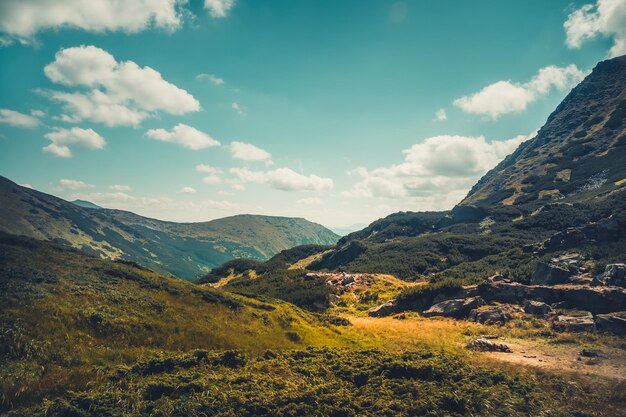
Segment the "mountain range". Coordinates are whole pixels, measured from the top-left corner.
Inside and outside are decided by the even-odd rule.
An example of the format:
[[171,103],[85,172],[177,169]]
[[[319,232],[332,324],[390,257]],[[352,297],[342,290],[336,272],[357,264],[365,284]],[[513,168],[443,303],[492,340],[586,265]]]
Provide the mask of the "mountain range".
[[132,261],[149,268],[185,279],[192,280],[206,273],[213,267],[234,258],[247,258],[264,261],[282,250],[305,244],[332,245],[340,237],[324,227],[301,218],[295,218],[253,215],[240,215],[199,223],[174,223],[144,217],[127,211],[106,209],[85,201],[70,202],[41,192],[20,186],[0,176],[0,231],[63,244],[100,257]]

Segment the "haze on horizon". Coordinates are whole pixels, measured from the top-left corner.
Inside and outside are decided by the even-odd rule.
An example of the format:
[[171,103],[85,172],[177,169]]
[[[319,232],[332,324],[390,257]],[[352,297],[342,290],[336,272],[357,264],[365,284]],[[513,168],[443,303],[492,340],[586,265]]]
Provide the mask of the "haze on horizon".
[[0,3],[0,176],[70,200],[79,199],[164,220],[201,221],[242,213],[303,217],[339,231],[351,230],[392,212],[449,209],[466,195],[470,187],[544,123],[550,112],[599,60],[626,54],[626,0],[490,2],[345,1],[157,0],[149,1],[7,0]]

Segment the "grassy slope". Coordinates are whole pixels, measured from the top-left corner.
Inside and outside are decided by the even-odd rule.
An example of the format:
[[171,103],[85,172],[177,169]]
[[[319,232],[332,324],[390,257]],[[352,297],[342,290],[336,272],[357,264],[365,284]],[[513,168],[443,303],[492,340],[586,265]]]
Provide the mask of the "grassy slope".
[[346,340],[334,326],[325,325],[313,316],[288,304],[277,301],[263,302],[206,289],[131,265],[88,257],[80,253],[41,242],[2,235],[0,249],[0,354],[3,358],[0,373],[3,408],[11,403],[20,404],[57,392],[84,387],[87,382],[97,380],[116,364],[129,363],[156,351],[184,352],[194,349],[241,349],[255,354],[270,348],[293,348],[305,345],[347,345]]

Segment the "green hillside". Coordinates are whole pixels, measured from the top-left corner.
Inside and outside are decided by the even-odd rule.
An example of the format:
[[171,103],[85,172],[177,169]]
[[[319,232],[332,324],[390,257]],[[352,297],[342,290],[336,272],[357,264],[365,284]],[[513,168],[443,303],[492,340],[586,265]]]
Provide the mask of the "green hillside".
[[80,249],[85,252],[107,258],[133,261],[157,271],[192,280],[207,273],[210,269],[233,258],[247,258],[264,261],[282,250],[305,244],[333,245],[339,237],[324,227],[301,218],[295,218],[249,215],[234,216],[201,223],[176,223],[147,218],[125,211],[88,207],[83,204],[71,203],[53,196],[20,186],[0,176],[0,231],[54,242]]

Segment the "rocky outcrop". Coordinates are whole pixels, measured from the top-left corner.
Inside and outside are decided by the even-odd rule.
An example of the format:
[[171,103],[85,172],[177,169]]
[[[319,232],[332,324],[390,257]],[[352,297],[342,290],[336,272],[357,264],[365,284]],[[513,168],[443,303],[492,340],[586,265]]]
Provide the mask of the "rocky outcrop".
[[513,304],[520,304],[528,300],[539,300],[549,304],[560,303],[564,308],[586,310],[598,314],[622,311],[626,305],[626,289],[618,287],[611,287],[579,285],[557,285],[553,286],[539,285],[526,285],[510,282],[497,282],[480,286],[480,295],[488,302],[494,301]]
[[368,311],[368,315],[372,317],[382,317],[391,315],[397,313],[396,305],[394,300],[391,300],[383,304],[373,308]]
[[538,284],[553,285],[566,282],[573,274],[570,270],[557,264],[539,261],[531,279],[531,283]]
[[597,330],[604,332],[612,333],[618,335],[626,335],[626,311],[619,312],[604,314],[600,314],[596,315],[594,319]]
[[539,301],[527,300],[524,305],[524,310],[526,313],[538,316],[544,316],[553,311],[553,309],[547,304],[543,302]]
[[573,315],[560,315],[557,319],[553,324],[554,329],[558,331],[581,332],[585,332],[594,331],[596,328],[595,324],[594,319],[591,313],[587,312],[580,312],[579,314]]
[[478,310],[472,310],[469,316],[470,320],[478,322],[482,324],[504,324],[511,320],[513,316],[507,308],[501,306],[480,311]]
[[610,264],[605,267],[605,271],[594,279],[592,285],[600,285],[617,286],[626,287],[626,264],[620,263],[615,264]]
[[471,311],[481,306],[485,305],[485,301],[479,296],[462,299],[458,299],[443,301],[432,306],[427,310],[423,312],[423,315],[427,317],[436,316],[440,316],[458,318],[463,318],[468,316]]
[[511,349],[505,344],[497,342],[492,341],[485,338],[477,338],[470,341],[466,346],[467,349],[482,351],[495,352],[501,352],[510,353]]

